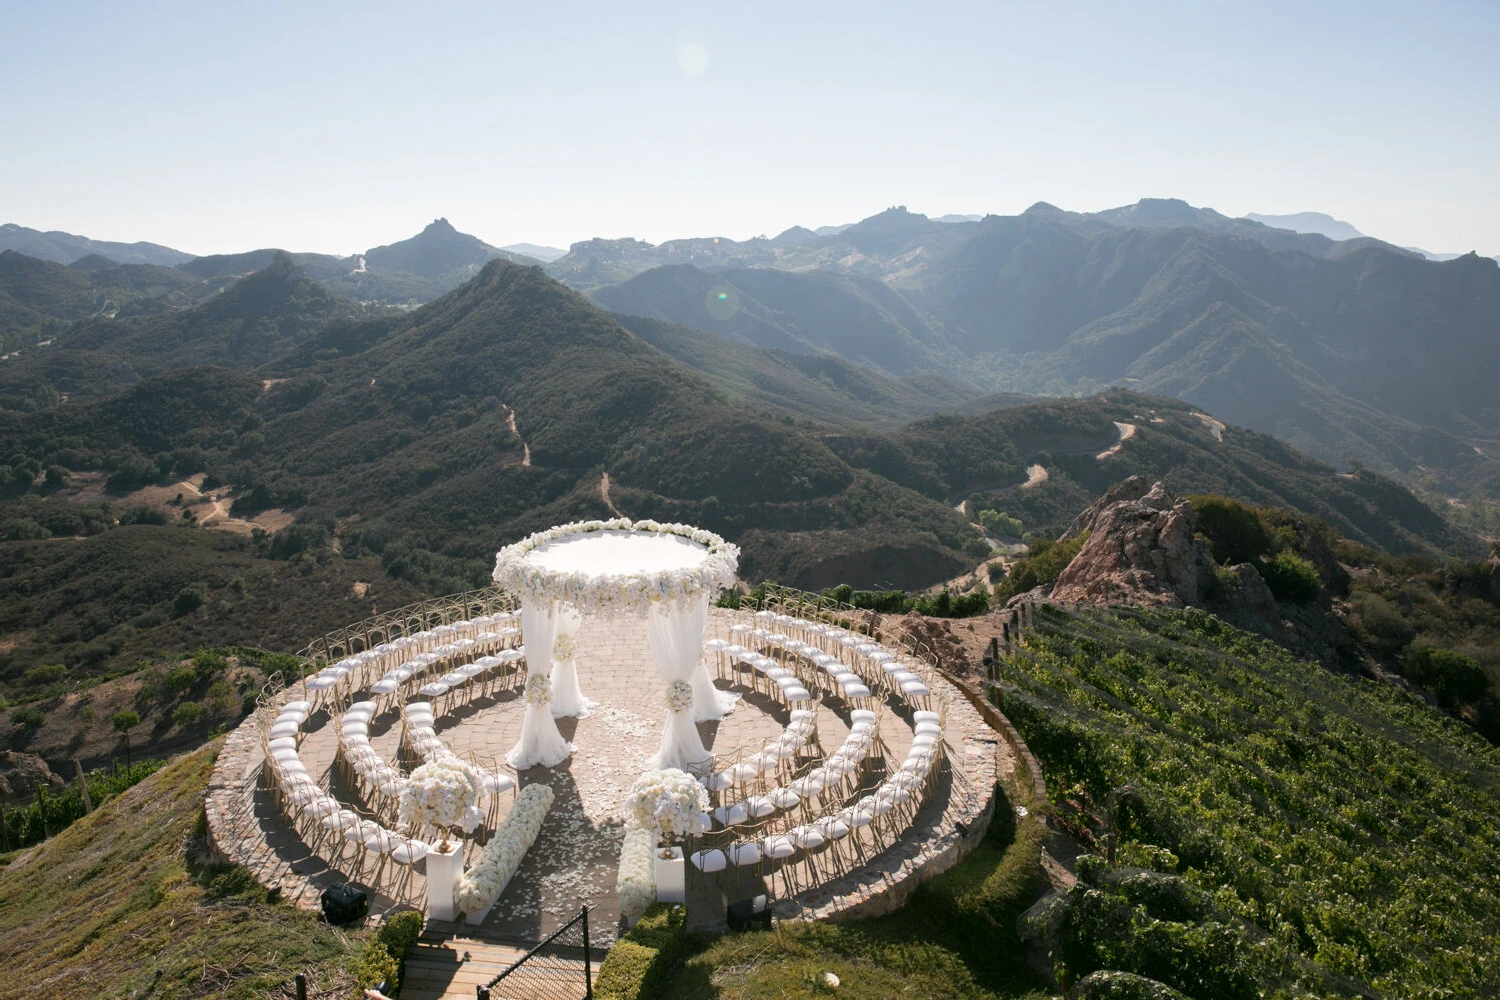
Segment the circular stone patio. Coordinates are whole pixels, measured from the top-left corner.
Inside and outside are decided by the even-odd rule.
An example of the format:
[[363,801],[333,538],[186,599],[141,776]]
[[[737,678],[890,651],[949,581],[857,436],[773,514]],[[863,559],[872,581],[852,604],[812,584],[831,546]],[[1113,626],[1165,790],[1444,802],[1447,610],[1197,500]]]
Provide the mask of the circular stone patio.
[[[596,940],[612,941],[619,916],[613,890],[624,828],[622,802],[630,785],[659,747],[667,687],[653,663],[641,621],[589,619],[577,636],[577,664],[583,691],[599,704],[586,719],[558,719],[559,730],[577,749],[558,767],[519,771],[520,785],[544,781],[557,796],[535,844],[478,931],[455,924],[454,931],[522,942],[538,941],[589,904]],[[897,907],[921,880],[951,866],[983,837],[993,808],[995,787],[1015,766],[1007,748],[960,691],[933,671],[933,707],[943,703],[945,756],[927,802],[897,842],[847,873],[775,901],[777,917],[834,919],[871,915]],[[259,777],[263,760],[258,720],[252,715],[230,734],[217,761],[206,806],[211,843],[222,859],[248,867],[262,883],[304,907],[317,907],[322,889],[336,880],[370,885],[372,869],[339,871],[312,852],[278,812]],[[519,737],[524,711],[518,682],[438,717],[437,734],[449,749],[486,767],[504,767],[505,754]],[[747,688],[748,668],[716,678],[716,687],[744,696],[723,721],[697,724],[703,743],[721,757],[754,752],[779,735],[789,719],[783,703]],[[360,801],[334,766],[339,721],[322,710],[307,720],[299,753],[309,772],[343,803]],[[886,702],[879,732],[887,760],[901,760],[912,741],[910,712],[893,699]],[[820,743],[831,750],[848,735],[848,707],[838,697],[826,697],[818,711]],[[373,893],[372,912],[420,904],[425,888],[420,862],[406,891],[391,899],[394,883],[389,871]],[[401,720],[394,709],[373,719],[370,740],[386,760],[397,762]],[[707,894],[689,891],[690,920],[710,927],[722,922],[724,894]],[[728,637],[735,622],[753,623],[752,613],[711,609],[705,639]],[[480,849],[470,841],[466,855],[472,864]],[[502,797],[501,817],[514,798]]]

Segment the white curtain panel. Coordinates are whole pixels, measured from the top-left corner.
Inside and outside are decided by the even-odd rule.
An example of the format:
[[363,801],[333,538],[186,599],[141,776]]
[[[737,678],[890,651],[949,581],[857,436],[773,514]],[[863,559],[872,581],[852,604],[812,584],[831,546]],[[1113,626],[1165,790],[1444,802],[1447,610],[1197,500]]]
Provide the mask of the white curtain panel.
[[687,630],[691,630],[695,662],[690,679],[693,688],[694,698],[693,714],[696,722],[717,721],[733,711],[739,695],[718,690],[715,686],[707,664],[702,655],[703,636],[706,628],[708,611],[708,598],[706,594],[694,608],[691,622],[683,625],[683,641],[687,640]]
[[[691,681],[701,656],[702,635],[706,624],[707,600],[699,601],[652,603],[647,616],[647,638],[657,668],[669,685],[676,681]],[[695,726],[696,690],[694,709],[677,712],[668,709],[659,752],[653,763],[654,767],[687,769],[701,765],[712,757],[703,746]]]
[[[551,684],[552,694],[551,715],[555,718],[570,717],[585,718],[598,703],[584,696],[579,682],[575,658],[571,654],[556,660],[551,668]],[[582,614],[571,604],[559,603],[555,615],[557,637],[576,638],[583,622]]]
[[[536,766],[553,767],[569,757],[575,748],[561,736],[548,704],[540,706],[527,703],[520,740],[507,755],[507,761],[518,770]],[[528,676],[549,673],[558,620],[552,601],[542,604],[522,603],[522,638],[525,645]]]

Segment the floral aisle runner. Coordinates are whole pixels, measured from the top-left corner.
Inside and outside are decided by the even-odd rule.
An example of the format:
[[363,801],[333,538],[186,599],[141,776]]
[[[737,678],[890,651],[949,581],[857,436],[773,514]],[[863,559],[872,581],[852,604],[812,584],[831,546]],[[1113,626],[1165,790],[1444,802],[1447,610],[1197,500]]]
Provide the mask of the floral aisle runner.
[[462,875],[456,890],[456,907],[466,916],[468,923],[476,925],[482,922],[505,889],[540,832],[542,823],[553,802],[554,792],[545,784],[529,784],[521,791],[506,818],[485,847],[478,862]]

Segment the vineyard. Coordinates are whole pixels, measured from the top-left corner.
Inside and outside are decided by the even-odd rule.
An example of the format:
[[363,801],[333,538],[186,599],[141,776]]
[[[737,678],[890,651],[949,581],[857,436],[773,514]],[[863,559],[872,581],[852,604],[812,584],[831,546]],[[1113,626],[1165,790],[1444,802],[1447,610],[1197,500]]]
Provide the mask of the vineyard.
[[1146,975],[1200,999],[1317,995],[1422,998],[1500,995],[1500,753],[1465,727],[1391,685],[1329,673],[1201,612],[1105,611],[1072,614],[1046,605],[1021,649],[1000,663],[994,696],[1043,764],[1058,820],[1091,853],[1080,860],[1080,885],[1054,900],[1045,921],[1058,976],[1066,981],[1103,968]]

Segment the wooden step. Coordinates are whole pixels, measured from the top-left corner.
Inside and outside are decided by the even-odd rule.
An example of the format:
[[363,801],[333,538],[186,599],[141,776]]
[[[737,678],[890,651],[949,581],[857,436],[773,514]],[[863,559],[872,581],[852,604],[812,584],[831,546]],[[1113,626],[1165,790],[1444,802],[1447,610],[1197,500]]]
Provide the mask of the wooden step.
[[[525,955],[529,949],[466,938],[449,938],[439,941],[421,940],[408,954],[405,961],[402,994],[403,1000],[466,1000],[477,996],[476,987],[487,984]],[[583,998],[582,961],[563,969],[551,961],[544,959],[517,974],[517,988],[541,981],[562,987],[575,982],[577,996]],[[503,1000],[510,997],[510,991],[498,987],[492,995],[493,1000]],[[595,976],[603,957],[601,953],[592,964]]]

